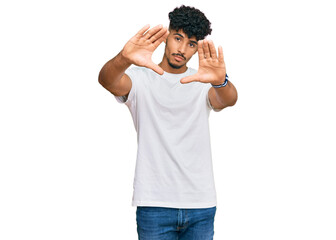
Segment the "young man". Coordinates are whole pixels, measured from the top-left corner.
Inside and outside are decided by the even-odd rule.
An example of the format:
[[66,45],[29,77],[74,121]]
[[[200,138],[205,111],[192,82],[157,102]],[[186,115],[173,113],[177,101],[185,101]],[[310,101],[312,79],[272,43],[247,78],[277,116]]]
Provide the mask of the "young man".
[[[179,239],[206,240],[213,239],[214,231],[214,220],[216,209],[216,194],[213,173],[208,119],[211,109],[219,111],[226,107],[234,105],[237,99],[237,92],[234,86],[227,78],[222,48],[218,47],[218,56],[213,41],[203,39],[211,32],[210,23],[203,13],[192,7],[182,6],[169,13],[170,24],[168,29],[160,25],[150,29],[147,25],[128,41],[120,53],[104,65],[99,75],[99,81],[102,86],[112,93],[120,103],[125,103],[131,112],[138,139],[138,146],[132,206],[137,206],[136,216],[139,239]],[[154,51],[164,41],[166,45],[162,61],[157,65],[152,62],[151,57]],[[198,71],[187,67],[187,63],[198,50],[199,66]],[[133,64],[137,66],[129,68]]]

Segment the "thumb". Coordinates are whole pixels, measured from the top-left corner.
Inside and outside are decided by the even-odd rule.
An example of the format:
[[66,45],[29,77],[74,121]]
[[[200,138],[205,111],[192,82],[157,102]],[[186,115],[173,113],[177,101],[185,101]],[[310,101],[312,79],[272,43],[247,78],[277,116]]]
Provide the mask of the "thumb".
[[197,75],[195,73],[194,75],[188,76],[181,79],[180,81],[182,84],[189,83],[194,81],[198,81]]
[[163,69],[156,64],[152,63],[154,62],[149,62],[147,66],[146,67],[151,69],[157,73],[161,75],[163,75],[164,72]]

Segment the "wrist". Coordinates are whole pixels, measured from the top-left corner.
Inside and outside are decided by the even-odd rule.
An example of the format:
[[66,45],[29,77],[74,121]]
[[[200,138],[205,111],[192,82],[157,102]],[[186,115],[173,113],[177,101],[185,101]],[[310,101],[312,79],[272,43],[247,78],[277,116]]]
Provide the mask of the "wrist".
[[219,85],[223,84],[225,81],[224,79],[224,81],[216,82],[212,82],[211,84],[216,86]]
[[124,50],[123,50],[119,52],[118,57],[118,61],[121,65],[129,67],[132,63],[127,57],[125,54]]
[[211,83],[211,84],[214,88],[218,88],[225,87],[228,83],[228,76],[227,73],[224,81],[225,82],[217,83]]

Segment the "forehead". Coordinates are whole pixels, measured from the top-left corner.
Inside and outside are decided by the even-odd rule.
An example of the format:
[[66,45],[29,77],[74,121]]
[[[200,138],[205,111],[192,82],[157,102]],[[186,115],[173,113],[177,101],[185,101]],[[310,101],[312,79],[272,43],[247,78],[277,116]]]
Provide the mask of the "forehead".
[[187,34],[181,29],[178,30],[178,31],[171,29],[170,31],[170,35],[174,35],[173,36],[177,34],[184,36],[182,37],[188,40],[196,41],[197,43],[197,40],[195,36],[191,36],[190,39]]

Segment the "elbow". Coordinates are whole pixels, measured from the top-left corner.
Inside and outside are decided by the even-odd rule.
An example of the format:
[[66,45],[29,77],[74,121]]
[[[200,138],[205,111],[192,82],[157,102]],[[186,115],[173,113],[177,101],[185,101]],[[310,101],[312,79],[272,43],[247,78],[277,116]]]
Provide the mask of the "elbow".
[[229,103],[228,101],[228,106],[234,106],[236,103],[238,99],[238,94],[236,89],[233,85],[233,91],[231,91],[231,95]]
[[227,104],[227,106],[234,106],[236,103],[238,99],[238,95],[236,89],[235,91],[231,93],[230,99]]
[[102,70],[99,72],[98,79],[99,84],[102,84],[100,85],[104,86],[103,75]]
[[238,96],[237,91],[235,95],[234,95],[230,104],[230,106],[234,106],[236,103],[238,99]]
[[226,103],[223,103],[223,107],[219,108],[218,111],[220,111],[227,107],[231,107],[235,105],[238,99],[238,96],[236,92]]
[[98,79],[99,84],[105,88],[109,87],[111,85],[107,80],[106,75],[103,70],[103,69],[99,72]]

